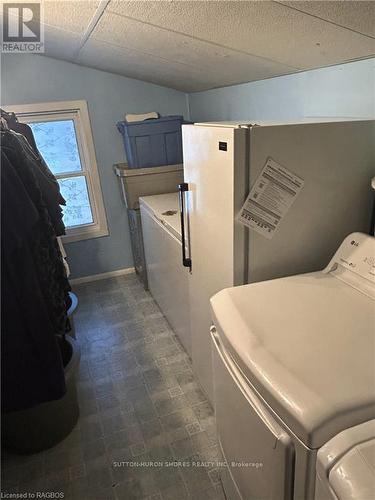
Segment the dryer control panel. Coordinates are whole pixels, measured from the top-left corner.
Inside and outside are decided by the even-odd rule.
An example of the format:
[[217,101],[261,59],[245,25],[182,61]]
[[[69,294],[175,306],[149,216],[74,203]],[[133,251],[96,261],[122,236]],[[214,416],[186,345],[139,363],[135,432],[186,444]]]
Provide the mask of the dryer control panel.
[[347,236],[336,252],[334,256],[325,270],[325,272],[330,272],[335,270],[338,266],[342,266],[345,270],[353,272],[361,278],[368,280],[375,285],[375,237],[361,233],[353,233]]

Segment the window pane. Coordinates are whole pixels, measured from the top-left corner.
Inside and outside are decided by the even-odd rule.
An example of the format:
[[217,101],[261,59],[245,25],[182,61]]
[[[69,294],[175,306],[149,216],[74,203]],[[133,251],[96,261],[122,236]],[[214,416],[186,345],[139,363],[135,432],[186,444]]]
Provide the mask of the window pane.
[[85,176],[76,176],[74,177],[58,179],[62,195],[66,201],[66,205],[63,209],[64,215],[63,219],[66,227],[72,227],[84,224],[89,224],[93,222],[93,217],[90,204]]
[[37,146],[50,169],[55,175],[63,173],[82,171],[74,124],[73,120],[61,120],[59,121],[38,122],[28,123],[32,129]]

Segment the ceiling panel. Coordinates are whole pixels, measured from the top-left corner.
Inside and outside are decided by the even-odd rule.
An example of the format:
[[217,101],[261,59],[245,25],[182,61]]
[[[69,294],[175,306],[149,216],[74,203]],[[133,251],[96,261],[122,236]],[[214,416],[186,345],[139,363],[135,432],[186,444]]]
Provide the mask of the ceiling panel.
[[[44,55],[52,57],[60,58],[73,61],[78,52],[81,44],[81,30],[86,29],[86,21],[88,24],[95,10],[97,2],[87,1],[81,10],[81,14],[78,16],[79,6],[84,2],[72,1],[57,1],[53,2],[49,1],[43,2],[45,10],[44,21],[48,21],[50,24],[44,23],[45,49]],[[62,29],[60,26],[69,26],[72,30]],[[12,3],[25,3],[22,1],[16,0],[12,0]],[[2,9],[0,9],[0,22],[1,20]],[[0,3],[6,3],[1,0]]]
[[[207,72],[203,72],[198,69],[193,68],[189,68],[185,65],[175,62],[166,61],[149,55],[144,55],[141,59],[138,51],[115,46],[101,41],[93,40],[89,40],[80,52],[77,62],[86,65],[100,69],[121,74],[130,77],[178,89],[183,91],[192,90],[198,90],[202,88],[211,88],[215,85],[215,81]],[[147,68],[147,77],[146,72],[145,68]]]
[[[134,50],[139,52],[139,64],[150,55],[171,63],[177,63],[184,66],[187,72],[194,68],[204,73],[210,73],[210,82],[216,77],[217,84],[229,85],[235,82],[244,82],[292,72],[298,70],[284,65],[222,47],[163,29],[117,15],[105,13],[93,33],[91,38]],[[144,63],[144,76],[147,81],[152,77],[152,73]]]
[[134,1],[112,0],[108,6],[108,10],[124,16],[133,18],[177,32],[209,41],[213,43],[276,61],[282,64],[305,69],[334,64],[361,57],[366,57],[375,53],[375,40],[319,19],[281,4],[269,1],[146,1]]
[[375,1],[273,1],[159,0],[110,0],[108,4],[106,0],[43,0],[46,41],[46,55],[187,91],[201,90],[262,79],[372,56],[375,50]]
[[366,35],[375,37],[375,1],[302,1],[279,1],[283,4],[299,10],[303,12],[311,14]]
[[44,55],[70,61],[74,61],[81,45],[81,37],[79,34],[53,27],[45,25],[45,53]]
[[99,4],[99,1],[88,0],[80,1],[69,0],[57,1],[46,1],[42,1],[44,8],[44,23],[56,27],[73,32],[83,34],[93,16]]

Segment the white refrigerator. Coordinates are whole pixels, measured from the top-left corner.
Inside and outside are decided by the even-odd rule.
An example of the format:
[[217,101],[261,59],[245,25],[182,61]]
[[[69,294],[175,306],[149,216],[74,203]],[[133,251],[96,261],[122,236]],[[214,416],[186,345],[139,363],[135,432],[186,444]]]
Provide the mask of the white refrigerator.
[[[218,291],[227,287],[322,269],[330,259],[345,236],[354,231],[369,232],[373,204],[371,179],[375,174],[375,121],[359,121],[343,122],[255,125],[236,123],[200,123],[183,126],[184,183],[180,185],[180,203],[183,239],[182,262],[188,272],[192,360],[194,370],[209,400],[213,402],[213,389],[210,332],[211,322],[209,300]],[[269,316],[278,305],[270,303],[263,313]],[[241,209],[250,191],[251,199],[244,213]],[[250,228],[237,221],[240,211]]]

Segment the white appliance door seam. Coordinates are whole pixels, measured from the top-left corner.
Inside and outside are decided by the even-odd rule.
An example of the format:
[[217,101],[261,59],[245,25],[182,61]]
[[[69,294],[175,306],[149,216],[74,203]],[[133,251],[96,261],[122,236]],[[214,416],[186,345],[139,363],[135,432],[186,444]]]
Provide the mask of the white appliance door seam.
[[278,441],[286,435],[289,437],[285,431],[277,423],[272,421],[273,417],[269,415],[266,409],[263,409],[263,404],[255,395],[229,355],[225,350],[220,341],[219,335],[211,328],[211,335],[220,357],[223,363],[246,399],[262,421],[275,437],[275,441],[274,448],[276,448]]
[[[240,492],[241,488],[237,483],[236,477],[243,486],[244,476],[239,479],[239,473],[234,464],[237,460],[249,460],[245,457],[248,452],[250,461],[253,453],[258,453],[262,456],[262,447],[259,442],[248,441],[250,447],[246,452],[247,446],[244,442],[248,440],[246,435],[234,437],[235,443],[228,456],[226,452],[229,438],[225,404],[225,393],[229,396],[228,389],[233,396],[229,398],[235,409],[243,414],[247,414],[248,422],[244,426],[244,419],[239,414],[234,418],[239,428],[245,429],[247,424],[255,427],[257,433],[265,438],[263,449],[268,451],[263,455],[261,462],[267,476],[267,481],[260,479],[250,486],[252,492],[251,496],[246,496],[246,500],[258,498],[253,496],[259,494],[261,487],[263,494],[271,495],[270,498],[289,500],[293,499],[295,471],[295,449],[292,437],[284,428],[280,426],[251,388],[222,344],[214,326],[210,329],[213,346],[213,352],[221,364],[221,368],[214,362],[216,369],[214,382],[218,380],[219,385],[213,389],[221,402],[216,409],[219,442],[229,466],[228,472],[232,483],[239,494],[243,496]],[[277,472],[275,482],[272,487],[273,493],[268,488],[269,473],[273,474],[273,467],[277,467],[281,466]],[[241,397],[243,402],[237,405]],[[248,485],[251,478],[247,478]],[[229,491],[233,491],[232,486]],[[233,395],[237,392],[238,396]]]

